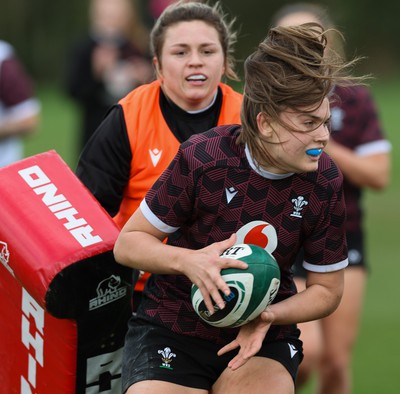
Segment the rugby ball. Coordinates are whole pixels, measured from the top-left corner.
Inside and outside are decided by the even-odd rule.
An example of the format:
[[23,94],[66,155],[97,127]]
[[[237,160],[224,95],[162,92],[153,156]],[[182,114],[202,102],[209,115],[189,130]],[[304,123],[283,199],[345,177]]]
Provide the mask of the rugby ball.
[[201,319],[213,326],[220,327],[237,327],[247,323],[260,315],[263,310],[273,301],[278,291],[280,283],[280,269],[274,257],[264,249],[256,245],[250,244],[237,244],[223,252],[221,257],[241,260],[248,264],[248,269],[244,269],[228,268],[221,271],[221,275],[230,288],[231,292],[229,296],[220,293],[225,301],[225,309],[220,309],[217,304],[214,304],[214,313],[210,315],[199,288],[193,284],[191,290],[191,299],[194,310],[199,315]]

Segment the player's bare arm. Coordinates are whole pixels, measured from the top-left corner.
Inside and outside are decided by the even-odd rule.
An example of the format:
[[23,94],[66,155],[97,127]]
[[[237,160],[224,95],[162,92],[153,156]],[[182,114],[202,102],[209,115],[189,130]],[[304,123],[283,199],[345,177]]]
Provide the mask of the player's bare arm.
[[326,152],[332,157],[339,166],[344,175],[354,184],[361,187],[367,187],[376,190],[382,190],[388,185],[390,177],[390,156],[385,152],[361,156],[352,150],[332,140],[331,140],[327,146]]
[[[322,318],[330,314],[336,309],[340,302],[343,293],[344,279],[344,269],[336,271],[323,273],[308,272],[306,285],[306,289],[292,297],[278,303],[270,306],[271,311],[274,313],[274,324],[290,324],[314,320]],[[263,314],[260,316],[263,318]]]
[[344,269],[329,273],[319,273],[309,272],[307,280],[306,289],[292,297],[275,304],[269,305],[259,318],[241,327],[240,331],[236,339],[221,349],[217,354],[221,355],[234,349],[240,347],[239,353],[231,360],[228,366],[234,370],[245,364],[248,360],[258,352],[271,324],[292,324],[319,319],[332,313],[338,306],[342,297],[344,281]]
[[169,234],[160,231],[150,223],[138,208],[121,231],[114,248],[114,254],[117,262],[136,269],[159,274],[183,274],[199,287],[209,311],[213,313],[214,309],[212,299],[216,302],[221,309],[225,308],[225,303],[220,294],[219,289],[226,295],[230,295],[230,289],[220,275],[221,270],[227,268],[247,268],[247,264],[239,260],[220,258],[222,252],[236,243],[235,233],[228,239],[208,246],[199,250],[193,250],[167,245],[163,241]]

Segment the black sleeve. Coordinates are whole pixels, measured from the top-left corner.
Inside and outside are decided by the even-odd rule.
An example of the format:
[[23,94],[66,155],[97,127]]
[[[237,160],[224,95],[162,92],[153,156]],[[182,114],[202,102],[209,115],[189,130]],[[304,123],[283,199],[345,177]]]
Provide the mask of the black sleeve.
[[115,105],[110,110],[92,137],[84,148],[79,159],[76,171],[78,177],[94,196],[108,213],[113,217],[118,212],[123,196],[124,190],[129,181],[130,169],[132,154],[126,128],[122,107],[119,105]]

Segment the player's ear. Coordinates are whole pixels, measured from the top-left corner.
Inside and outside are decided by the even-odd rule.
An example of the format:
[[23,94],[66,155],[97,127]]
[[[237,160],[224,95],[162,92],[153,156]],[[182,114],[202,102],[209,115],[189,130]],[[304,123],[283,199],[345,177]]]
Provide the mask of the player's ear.
[[267,139],[272,137],[273,133],[273,129],[269,120],[265,114],[261,112],[257,114],[257,123],[258,129],[260,133],[263,137]]

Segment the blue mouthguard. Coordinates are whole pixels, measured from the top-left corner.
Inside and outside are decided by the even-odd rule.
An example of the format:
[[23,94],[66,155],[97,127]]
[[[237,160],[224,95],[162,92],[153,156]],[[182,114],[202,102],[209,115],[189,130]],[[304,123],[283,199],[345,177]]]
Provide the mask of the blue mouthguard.
[[322,150],[323,149],[310,149],[306,151],[307,154],[313,156],[317,156],[321,154]]

